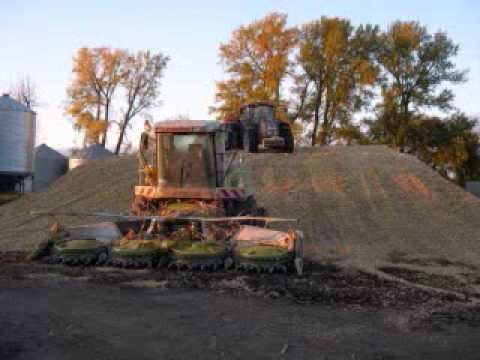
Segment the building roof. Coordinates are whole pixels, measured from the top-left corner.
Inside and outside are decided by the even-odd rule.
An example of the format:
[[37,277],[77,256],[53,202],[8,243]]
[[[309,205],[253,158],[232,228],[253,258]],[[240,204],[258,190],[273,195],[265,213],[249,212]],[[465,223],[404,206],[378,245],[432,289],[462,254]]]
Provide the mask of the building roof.
[[213,121],[187,120],[177,120],[173,121],[165,121],[159,122],[155,124],[155,132],[160,133],[212,133],[218,131],[221,125],[218,121]]
[[38,157],[45,158],[62,160],[66,160],[68,158],[56,150],[55,150],[45,144],[41,144],[35,148],[35,155],[37,159]]
[[89,160],[103,158],[113,156],[114,154],[110,151],[99,144],[93,144],[78,151],[73,154],[72,154],[71,158]]
[[3,94],[0,98],[0,111],[8,111],[29,112],[33,112],[32,110],[27,108],[25,105],[18,101],[14,99],[8,94]]

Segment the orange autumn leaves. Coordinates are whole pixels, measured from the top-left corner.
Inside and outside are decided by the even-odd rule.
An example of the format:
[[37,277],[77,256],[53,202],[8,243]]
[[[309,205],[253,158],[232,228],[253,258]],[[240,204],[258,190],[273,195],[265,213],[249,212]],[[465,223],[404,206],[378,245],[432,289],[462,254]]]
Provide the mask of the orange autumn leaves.
[[297,30],[286,26],[287,15],[276,13],[272,13],[261,19],[245,26],[242,26],[233,32],[230,41],[220,45],[220,58],[230,79],[217,82],[216,103],[219,104],[211,109],[217,113],[219,118],[227,118],[237,113],[241,105],[247,102],[258,101],[270,101],[278,105],[280,101],[281,86],[290,69],[291,63],[289,57],[297,41]]
[[67,90],[69,101],[67,109],[67,113],[74,118],[74,127],[78,130],[85,130],[85,143],[101,143],[105,144],[109,122],[109,112],[113,95],[123,76],[122,64],[126,55],[125,51],[103,47],[93,49],[84,47],[78,50],[77,54],[73,60],[73,70],[74,78]]
[[[230,40],[220,45],[219,56],[227,74],[227,79],[217,82],[216,105],[211,109],[219,119],[234,117],[242,104],[255,101],[268,101],[277,105],[286,103],[288,108],[296,108],[296,115],[289,114],[289,120],[315,118],[316,123],[313,139],[317,138],[317,131],[320,115],[323,119],[322,134],[323,138],[322,142],[326,142],[338,126],[335,122],[346,119],[347,115],[361,104],[359,87],[373,85],[378,79],[378,70],[369,57],[370,53],[362,50],[363,42],[361,37],[376,30],[362,28],[356,33],[348,20],[336,18],[323,18],[317,21],[313,21],[298,28],[287,26],[287,15],[278,13],[272,13],[261,19],[240,27],[233,32]],[[299,99],[287,99],[282,93],[283,84],[293,84],[293,94],[299,94]],[[342,134],[351,134],[345,130]]]

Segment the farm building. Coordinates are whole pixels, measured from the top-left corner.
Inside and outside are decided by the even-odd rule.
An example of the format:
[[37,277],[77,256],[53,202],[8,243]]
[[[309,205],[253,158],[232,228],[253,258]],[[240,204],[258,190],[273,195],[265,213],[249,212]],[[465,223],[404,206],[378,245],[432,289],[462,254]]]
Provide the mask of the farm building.
[[33,188],[35,192],[46,188],[59,177],[65,174],[68,168],[68,158],[44,144],[43,144],[35,148],[34,175],[34,179]]
[[109,157],[115,155],[113,153],[99,144],[94,144],[89,146],[75,152],[71,156],[69,162],[69,169],[71,170],[77,167],[86,163],[91,160],[99,159]]

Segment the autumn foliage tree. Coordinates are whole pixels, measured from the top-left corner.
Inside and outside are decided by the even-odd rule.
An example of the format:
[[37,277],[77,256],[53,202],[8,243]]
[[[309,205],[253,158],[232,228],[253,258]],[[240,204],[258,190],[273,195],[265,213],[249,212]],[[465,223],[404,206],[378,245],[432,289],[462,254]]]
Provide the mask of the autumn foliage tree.
[[[112,49],[107,47],[95,48],[84,48],[79,49],[73,60],[73,79],[67,90],[68,101],[66,112],[74,118],[74,128],[84,133],[84,144],[95,143],[106,145],[108,133],[113,122],[119,126],[119,134],[116,144],[115,153],[119,153],[127,129],[132,118],[141,112],[157,105],[159,82],[168,58],[160,54],[154,55],[149,52],[139,51],[136,55],[124,49]],[[120,120],[112,119],[112,111],[115,100],[120,97],[125,100],[116,106],[124,110]]]
[[479,178],[480,172],[479,137],[474,128],[478,123],[475,118],[470,118],[460,112],[444,119],[436,117],[422,116],[416,116],[412,118],[410,127],[407,135],[409,151],[415,154],[423,161],[446,176],[449,171],[454,173],[457,181],[459,185],[464,186],[467,179]]
[[85,142],[101,143],[105,147],[110,119],[111,104],[117,88],[123,75],[122,64],[124,57],[124,51],[105,47],[92,49],[84,47],[79,49],[74,59],[73,71],[74,77],[70,85],[67,90],[68,100],[67,112],[74,118],[74,127],[80,130],[84,130],[85,134]]
[[295,78],[295,86],[293,90],[298,96],[297,104],[299,117],[306,122],[313,122],[311,141],[312,147],[318,142],[323,145],[329,144],[334,138],[336,134],[340,134],[344,137],[355,134],[351,121],[352,113],[359,110],[368,103],[373,95],[373,89],[378,77],[378,67],[373,60],[373,52],[379,28],[368,26],[354,29],[349,20],[337,18],[323,18],[303,25],[300,31],[297,61],[299,72]]
[[282,83],[288,73],[291,64],[289,56],[296,43],[297,29],[287,27],[287,15],[278,13],[272,13],[252,23],[241,27],[234,31],[229,42],[220,45],[220,59],[229,77],[227,80],[217,82],[216,101],[217,105],[211,109],[220,118],[225,118],[236,114],[243,103],[254,101],[270,101],[276,104],[280,103]]

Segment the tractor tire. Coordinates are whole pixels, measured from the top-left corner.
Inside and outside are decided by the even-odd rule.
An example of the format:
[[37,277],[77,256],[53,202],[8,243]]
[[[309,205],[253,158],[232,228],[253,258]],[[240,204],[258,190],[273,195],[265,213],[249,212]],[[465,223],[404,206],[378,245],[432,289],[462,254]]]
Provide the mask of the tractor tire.
[[238,124],[227,124],[226,127],[226,139],[225,150],[227,151],[240,149],[241,147],[241,135],[242,131],[240,125]]
[[288,125],[281,125],[279,130],[279,134],[284,140],[285,145],[284,146],[284,152],[287,153],[293,153],[294,151],[294,138],[290,128]]
[[259,142],[258,137],[258,133],[256,129],[245,129],[243,132],[243,149],[248,152],[250,153],[254,153],[258,152]]

